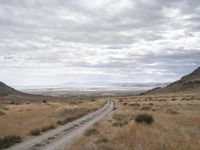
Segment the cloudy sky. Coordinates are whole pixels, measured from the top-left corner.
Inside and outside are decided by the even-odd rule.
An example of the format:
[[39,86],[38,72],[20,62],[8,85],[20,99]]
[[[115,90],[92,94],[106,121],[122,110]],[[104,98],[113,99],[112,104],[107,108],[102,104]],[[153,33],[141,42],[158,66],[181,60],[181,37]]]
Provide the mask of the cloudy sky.
[[0,0],[0,80],[11,85],[57,85],[70,82],[95,82],[100,83],[127,82],[167,82],[175,80],[188,73],[200,65],[200,0]]

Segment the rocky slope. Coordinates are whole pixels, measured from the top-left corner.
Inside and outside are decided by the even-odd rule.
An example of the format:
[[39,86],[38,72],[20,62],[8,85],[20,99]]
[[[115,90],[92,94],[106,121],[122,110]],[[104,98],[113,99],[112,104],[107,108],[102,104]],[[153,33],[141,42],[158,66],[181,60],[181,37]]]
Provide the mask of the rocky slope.
[[3,103],[7,103],[18,104],[23,103],[36,102],[40,102],[44,101],[49,100],[49,97],[45,97],[45,96],[29,94],[21,92],[16,90],[11,87],[10,87],[2,82],[0,82],[0,104]]
[[200,92],[200,68],[199,66],[196,70],[189,74],[183,77],[179,80],[175,82],[170,84],[167,86],[163,88],[156,88],[146,92],[147,93],[143,93],[144,95],[155,94],[159,94],[172,93],[176,93],[183,92],[181,93],[188,92]]
[[16,94],[19,93],[19,92],[12,88],[8,86],[2,82],[0,82],[0,96],[7,96],[12,94]]

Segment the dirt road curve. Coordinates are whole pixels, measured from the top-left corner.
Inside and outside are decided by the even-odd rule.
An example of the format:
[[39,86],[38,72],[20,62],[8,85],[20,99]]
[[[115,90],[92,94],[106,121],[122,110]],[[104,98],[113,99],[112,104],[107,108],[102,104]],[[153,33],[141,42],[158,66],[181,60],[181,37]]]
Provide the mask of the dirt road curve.
[[7,150],[66,150],[73,141],[78,137],[79,137],[82,132],[90,126],[97,122],[98,121],[103,118],[111,112],[113,108],[113,102],[112,100],[108,100],[108,101],[103,107],[98,110],[83,117],[65,125],[57,127],[56,129],[50,131],[45,133],[40,136],[31,138],[26,140],[19,144],[15,145]]

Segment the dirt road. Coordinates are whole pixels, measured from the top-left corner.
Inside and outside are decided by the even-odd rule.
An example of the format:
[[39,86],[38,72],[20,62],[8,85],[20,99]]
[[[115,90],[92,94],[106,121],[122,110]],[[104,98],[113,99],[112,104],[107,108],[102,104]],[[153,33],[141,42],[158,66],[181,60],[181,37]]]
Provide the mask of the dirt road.
[[113,108],[113,102],[112,100],[108,100],[108,101],[103,107],[98,110],[83,117],[65,125],[57,127],[56,129],[50,131],[45,133],[40,136],[36,137],[32,137],[28,139],[27,139],[21,143],[13,146],[13,147],[6,149],[9,150],[66,150],[73,141],[82,133],[89,127],[103,118],[111,112]]

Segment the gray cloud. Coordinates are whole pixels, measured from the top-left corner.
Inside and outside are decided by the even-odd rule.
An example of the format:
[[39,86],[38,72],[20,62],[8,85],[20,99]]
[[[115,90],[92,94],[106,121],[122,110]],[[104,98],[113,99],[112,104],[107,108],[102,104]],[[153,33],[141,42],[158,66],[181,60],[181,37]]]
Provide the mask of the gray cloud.
[[[0,76],[0,80],[13,84],[42,84],[66,82],[88,80],[102,80],[105,82],[140,82],[163,81],[172,81],[189,72],[200,64],[200,31],[199,33],[200,3],[198,0],[176,0],[172,1],[160,0],[118,0],[94,0],[50,0],[46,1],[38,0],[0,0],[0,26],[1,30],[0,39],[0,66],[2,72]],[[56,78],[60,78],[59,82]]]

